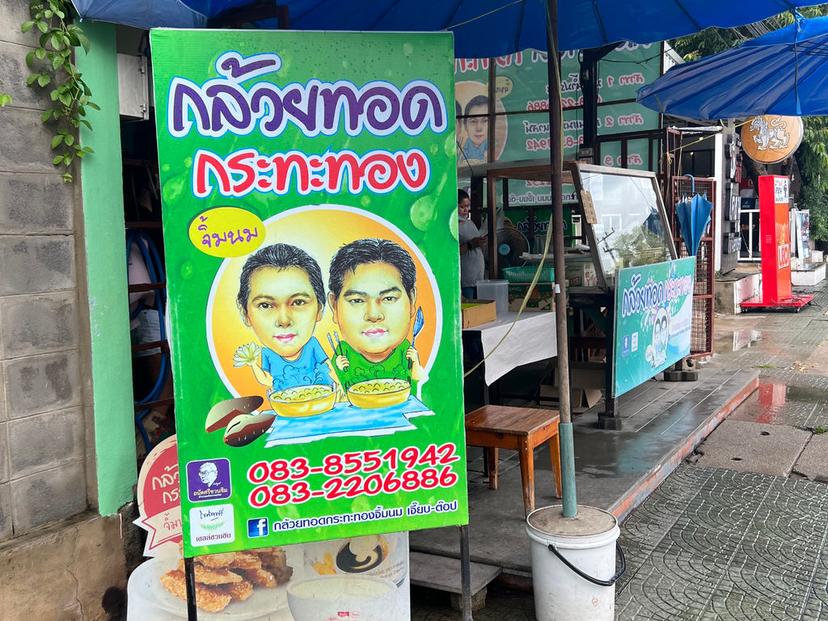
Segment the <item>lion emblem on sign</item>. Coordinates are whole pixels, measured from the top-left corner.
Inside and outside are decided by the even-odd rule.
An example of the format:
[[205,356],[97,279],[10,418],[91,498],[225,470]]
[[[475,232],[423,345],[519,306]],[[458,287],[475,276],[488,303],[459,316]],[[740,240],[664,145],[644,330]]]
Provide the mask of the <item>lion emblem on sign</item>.
[[784,119],[777,117],[772,118],[770,122],[764,117],[760,116],[753,119],[750,125],[751,135],[759,151],[774,150],[786,149],[790,141],[790,134],[788,133]]

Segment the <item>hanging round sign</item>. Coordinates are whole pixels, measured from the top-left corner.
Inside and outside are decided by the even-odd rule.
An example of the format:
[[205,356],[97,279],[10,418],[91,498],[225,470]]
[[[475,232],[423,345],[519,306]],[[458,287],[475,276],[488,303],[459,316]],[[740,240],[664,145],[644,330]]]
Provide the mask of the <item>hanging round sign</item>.
[[765,164],[771,164],[780,162],[792,155],[800,145],[805,131],[801,117],[770,115],[751,117],[741,128],[742,146],[747,155],[754,161]]

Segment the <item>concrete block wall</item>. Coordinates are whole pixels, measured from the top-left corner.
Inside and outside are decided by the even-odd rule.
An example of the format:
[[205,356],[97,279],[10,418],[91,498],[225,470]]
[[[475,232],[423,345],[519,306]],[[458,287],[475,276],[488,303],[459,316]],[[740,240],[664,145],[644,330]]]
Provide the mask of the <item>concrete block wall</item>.
[[51,165],[50,132],[39,120],[49,98],[27,87],[25,56],[34,44],[33,35],[20,33],[20,24],[28,18],[28,0],[3,0],[0,4],[0,90],[13,96],[13,104],[0,110],[0,316],[0,541],[23,535],[47,523],[59,521],[84,511],[88,505],[85,467],[87,455],[83,397],[78,278],[76,263],[76,191],[62,181],[60,172]]

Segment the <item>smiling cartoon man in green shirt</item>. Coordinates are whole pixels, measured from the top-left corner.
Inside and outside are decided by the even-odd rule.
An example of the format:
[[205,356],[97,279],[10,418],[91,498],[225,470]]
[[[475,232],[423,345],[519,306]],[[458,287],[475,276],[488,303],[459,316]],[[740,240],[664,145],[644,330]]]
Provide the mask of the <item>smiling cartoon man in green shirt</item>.
[[409,342],[408,338],[416,308],[416,268],[410,255],[396,243],[382,239],[361,239],[341,247],[331,262],[329,281],[329,302],[343,338],[337,348],[334,368],[344,390],[358,382],[374,379],[399,379],[411,382],[412,392],[416,395],[418,385],[426,381],[427,377],[420,363],[418,352]]

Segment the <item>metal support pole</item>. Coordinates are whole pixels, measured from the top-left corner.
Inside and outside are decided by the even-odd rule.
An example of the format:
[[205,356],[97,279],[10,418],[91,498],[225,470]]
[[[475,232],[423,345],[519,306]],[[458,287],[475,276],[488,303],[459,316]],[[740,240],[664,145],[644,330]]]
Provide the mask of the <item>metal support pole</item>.
[[563,130],[560,69],[560,61],[558,49],[558,0],[547,0],[548,84],[549,90],[550,154],[552,171],[551,178],[551,193],[553,212],[553,244],[556,290],[555,301],[557,344],[557,372],[559,387],[560,424],[563,500],[563,517],[575,517],[577,513],[577,503],[575,485],[570,395],[567,298],[565,284],[564,227],[562,194],[563,154],[562,134]]
[[612,296],[606,302],[606,325],[605,329],[606,341],[605,398],[604,412],[599,412],[596,425],[599,429],[612,430],[622,430],[622,419],[618,416],[615,392],[615,370],[614,366],[615,354],[615,304]]
[[186,591],[187,599],[187,615],[188,621],[198,621],[198,615],[196,603],[196,583],[194,569],[194,563],[193,558],[184,558],[185,574]]
[[599,67],[598,62],[616,48],[617,44],[610,44],[599,48],[582,50],[581,55],[579,76],[583,100],[583,142],[578,152],[578,159],[582,161],[587,160],[591,163],[598,163],[597,143],[598,131],[598,93]]
[[462,603],[463,621],[473,621],[470,566],[470,554],[468,525],[460,525],[461,549],[461,575]]

